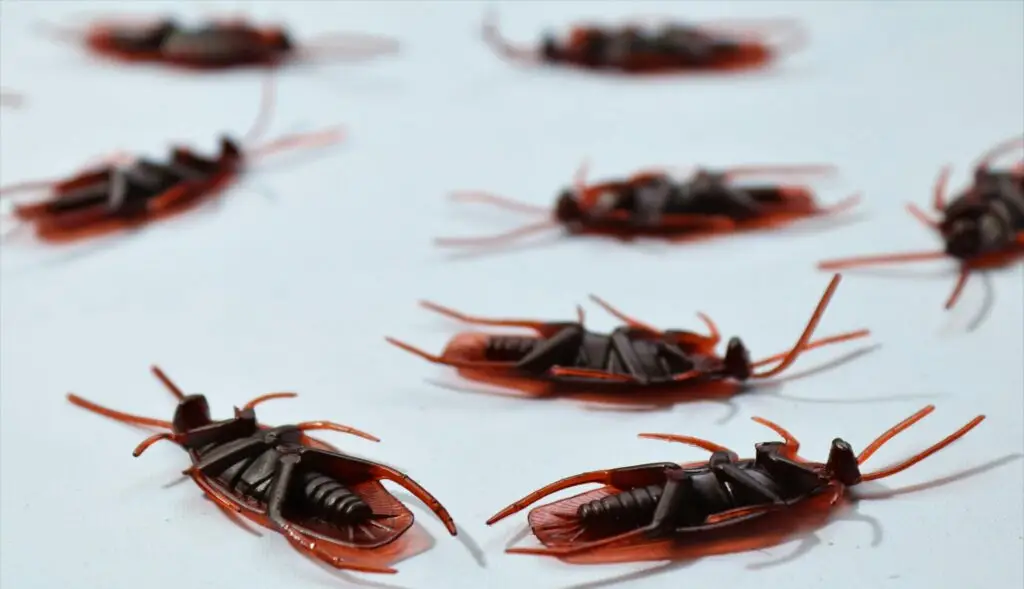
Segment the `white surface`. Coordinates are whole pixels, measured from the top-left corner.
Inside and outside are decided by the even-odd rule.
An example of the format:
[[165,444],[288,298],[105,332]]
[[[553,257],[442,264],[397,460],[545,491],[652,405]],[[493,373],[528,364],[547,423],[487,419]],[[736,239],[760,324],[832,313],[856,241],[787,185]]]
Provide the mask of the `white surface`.
[[[399,564],[400,575],[364,581],[420,589],[589,587],[652,565],[584,567],[501,552],[525,520],[522,515],[489,529],[483,520],[516,498],[557,478],[589,469],[703,456],[682,447],[635,439],[641,431],[689,433],[742,449],[771,436],[748,416],[774,418],[801,436],[807,456],[824,458],[829,440],[840,434],[858,447],[929,401],[939,405],[934,415],[893,442],[874,460],[883,465],[936,441],[981,411],[990,419],[958,444],[885,483],[894,489],[939,478],[1020,452],[1024,435],[1021,268],[992,273],[993,313],[974,333],[964,329],[984,299],[983,280],[974,280],[955,313],[940,309],[955,276],[947,263],[847,275],[822,324],[822,334],[868,326],[883,348],[833,370],[736,400],[736,416],[725,406],[698,402],[655,413],[595,411],[573,401],[536,402],[454,392],[424,381],[455,377],[383,343],[386,334],[437,350],[460,326],[416,307],[422,297],[484,315],[567,319],[591,291],[659,326],[697,327],[696,310],[715,316],[726,334],[741,334],[758,357],[790,346],[830,277],[813,268],[821,257],[930,248],[936,243],[901,207],[906,199],[926,203],[938,166],[952,161],[962,183],[975,156],[1024,126],[1024,9],[1019,2],[980,2],[512,3],[500,11],[509,37],[527,42],[580,18],[618,19],[637,14],[669,14],[693,19],[764,15],[803,17],[814,42],[770,77],[625,83],[566,72],[516,68],[492,56],[476,36],[484,6],[468,2],[201,3],[206,11],[248,10],[256,20],[282,19],[301,37],[335,29],[392,34],[406,44],[403,55],[371,63],[296,69],[282,74],[273,134],[345,122],[353,134],[345,146],[255,172],[217,206],[149,229],[138,236],[56,250],[20,242],[4,246],[2,258],[2,577],[3,589],[229,587],[334,587],[347,584],[299,557],[275,534],[256,539],[234,528],[190,483],[164,488],[186,464],[178,448],[160,445],[136,461],[129,451],[145,434],[74,408],[63,400],[68,389],[121,410],[168,418],[174,403],[146,370],[156,361],[190,391],[207,393],[218,416],[263,391],[297,390],[300,398],[266,405],[259,415],[271,424],[329,418],[377,433],[380,445],[329,435],[347,449],[399,465],[448,505],[468,542],[483,551],[486,567],[421,508],[416,517],[438,540],[433,551]],[[453,261],[429,245],[431,237],[500,231],[521,221],[516,214],[446,204],[443,196],[452,189],[481,188],[548,204],[584,156],[593,157],[595,180],[649,165],[834,162],[844,169],[839,181],[819,186],[826,203],[863,189],[866,219],[846,226],[741,237],[688,247],[569,240],[492,256]],[[154,69],[109,67],[31,33],[36,18],[69,23],[86,3],[3,2],[2,85],[26,93],[28,107],[2,112],[2,183],[67,173],[98,154],[122,148],[161,157],[172,139],[211,149],[219,132],[244,133],[257,109],[259,74],[194,77]],[[870,526],[839,520],[818,531],[819,545],[794,560],[759,569],[792,553],[798,545],[710,559],[622,583],[623,587],[1013,588],[1022,586],[1022,462],[1012,459],[977,476],[856,508],[882,525],[884,540],[872,547]],[[852,344],[810,354],[795,368],[799,372],[859,348]],[[591,326],[610,329],[613,320],[588,305]],[[122,12],[128,3],[94,8],[97,13]]]

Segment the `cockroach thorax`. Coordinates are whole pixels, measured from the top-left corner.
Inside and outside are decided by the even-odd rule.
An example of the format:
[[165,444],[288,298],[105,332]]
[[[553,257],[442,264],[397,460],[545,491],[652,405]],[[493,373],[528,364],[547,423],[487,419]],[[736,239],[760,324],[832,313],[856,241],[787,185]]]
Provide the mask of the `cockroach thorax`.
[[555,211],[555,218],[562,223],[572,223],[580,221],[584,215],[578,199],[573,190],[566,188],[559,196],[556,202]]

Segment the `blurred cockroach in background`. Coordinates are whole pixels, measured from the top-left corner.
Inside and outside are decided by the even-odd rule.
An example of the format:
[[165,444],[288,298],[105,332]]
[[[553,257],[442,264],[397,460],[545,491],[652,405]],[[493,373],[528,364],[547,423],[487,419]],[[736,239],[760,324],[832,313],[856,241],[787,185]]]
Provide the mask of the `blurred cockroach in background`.
[[806,32],[795,20],[725,20],[696,24],[670,23],[654,25],[648,23],[617,26],[579,25],[572,27],[563,41],[548,33],[537,49],[519,48],[504,39],[498,29],[496,14],[492,11],[486,17],[483,28],[483,38],[499,55],[515,61],[569,66],[584,69],[637,75],[708,72],[725,72],[754,69],[766,66],[777,58],[801,48],[806,40]]
[[337,143],[343,136],[341,129],[287,136],[259,146],[253,145],[266,131],[274,105],[274,83],[269,77],[264,87],[262,106],[252,127],[241,143],[224,135],[220,141],[220,153],[212,157],[199,155],[187,148],[174,147],[168,162],[159,162],[124,154],[110,156],[67,179],[26,182],[0,189],[3,196],[13,193],[44,191],[49,194],[41,201],[13,205],[13,218],[33,227],[37,237],[46,242],[66,242],[133,228],[186,211],[217,196],[232,185],[253,161],[288,149]]
[[275,67],[289,63],[314,61],[323,58],[368,59],[397,52],[399,45],[396,41],[380,36],[354,33],[329,33],[301,43],[296,41],[289,32],[279,26],[258,26],[239,18],[214,20],[196,27],[183,26],[170,17],[143,19],[120,19],[99,20],[79,29],[45,25],[45,29],[59,38],[76,42],[97,55],[125,62],[157,63],[181,68],[218,70],[256,66]]
[[678,180],[662,170],[646,170],[635,173],[630,178],[586,185],[587,162],[577,170],[573,186],[562,191],[552,209],[514,201],[494,194],[478,192],[457,192],[450,195],[454,200],[489,204],[518,212],[548,217],[543,220],[505,233],[484,237],[436,239],[435,244],[442,246],[480,246],[499,245],[533,234],[561,227],[570,235],[604,235],[626,240],[642,237],[664,238],[673,241],[683,241],[735,232],[777,227],[805,219],[830,215],[849,209],[859,203],[859,196],[854,196],[829,207],[819,206],[809,186],[772,184],[744,185],[735,182],[744,178],[833,173],[835,167],[826,165],[784,166],[740,166],[718,171],[699,169],[689,178]]
[[973,180],[969,187],[947,202],[947,184],[952,167],[946,166],[937,177],[933,190],[932,209],[941,216],[941,220],[934,220],[912,203],[907,204],[908,211],[943,240],[944,248],[940,251],[877,255],[825,261],[819,264],[819,269],[833,271],[864,266],[934,260],[951,258],[959,262],[960,270],[958,279],[945,304],[946,309],[952,308],[959,298],[972,271],[1008,266],[1024,256],[1024,159],[1005,170],[993,170],[992,165],[995,160],[1024,145],[1024,137],[1015,137],[998,144],[983,155],[975,166]]

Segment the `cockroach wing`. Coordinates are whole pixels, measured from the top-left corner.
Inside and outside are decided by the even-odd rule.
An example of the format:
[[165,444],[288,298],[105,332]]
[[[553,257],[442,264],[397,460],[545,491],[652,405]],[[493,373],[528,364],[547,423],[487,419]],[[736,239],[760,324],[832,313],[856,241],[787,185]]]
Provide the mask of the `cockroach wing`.
[[272,54],[265,48],[259,35],[251,30],[216,27],[177,32],[167,38],[161,46],[161,54],[170,61],[198,66],[213,67],[266,61]]
[[369,506],[376,517],[368,522],[343,529],[309,518],[289,517],[290,521],[312,536],[340,545],[362,549],[378,548],[394,542],[413,526],[414,520],[412,512],[383,486],[373,472],[375,463],[324,449],[312,448],[303,454],[302,465],[333,478],[357,495]]

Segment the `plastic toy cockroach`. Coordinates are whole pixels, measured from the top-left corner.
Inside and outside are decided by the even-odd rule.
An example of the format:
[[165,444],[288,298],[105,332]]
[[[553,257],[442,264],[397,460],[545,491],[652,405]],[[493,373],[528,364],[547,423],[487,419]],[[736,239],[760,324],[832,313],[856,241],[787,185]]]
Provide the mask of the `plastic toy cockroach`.
[[259,525],[281,533],[296,549],[340,569],[378,573],[393,573],[397,571],[370,558],[379,550],[395,543],[414,523],[414,515],[379,483],[384,480],[398,484],[425,504],[440,518],[453,537],[458,531],[449,513],[431,494],[407,476],[389,466],[342,454],[330,445],[308,436],[306,431],[327,430],[351,434],[376,442],[378,438],[345,425],[322,420],[272,427],[258,424],[253,407],[267,400],[294,397],[296,393],[273,393],[259,396],[237,410],[231,419],[212,421],[207,400],[203,395],[186,395],[159,368],[153,367],[153,372],[179,401],[171,422],[132,415],[101,406],[70,393],[67,400],[77,406],[124,423],[166,430],[142,441],[132,454],[137,457],[157,441],[169,440],[188,452],[192,465],[185,472],[228,516],[239,515]]
[[788,352],[752,362],[746,347],[737,336],[729,340],[724,356],[719,356],[715,350],[721,339],[718,329],[708,316],[698,315],[710,331],[709,336],[682,330],[661,330],[628,316],[597,297],[591,297],[597,304],[626,324],[609,334],[594,333],[584,328],[583,309],[577,308],[578,320],[574,322],[547,322],[518,319],[489,319],[474,317],[428,302],[422,303],[424,307],[457,320],[478,325],[531,329],[536,335],[500,335],[477,332],[460,333],[452,339],[439,357],[392,338],[386,338],[389,343],[434,363],[453,367],[467,379],[519,390],[528,394],[540,396],[582,387],[634,390],[703,383],[722,380],[743,381],[769,378],[784,372],[804,351],[868,336],[869,330],[861,330],[812,341],[813,334],[841,279],[837,274],[829,285],[798,341]]
[[766,20],[722,21],[699,24],[667,24],[655,27],[645,24],[633,24],[614,28],[601,26],[583,25],[572,28],[565,40],[559,40],[550,34],[545,36],[539,49],[519,48],[504,39],[498,30],[496,16],[492,11],[485,20],[483,34],[484,41],[503,57],[520,62],[570,66],[589,70],[610,71],[626,74],[653,74],[747,70],[762,67],[778,58],[801,48],[806,40],[805,31],[797,22],[788,20]]
[[600,561],[600,550],[650,544],[651,558],[670,555],[671,544],[659,540],[699,541],[706,532],[737,526],[768,514],[789,511],[813,498],[826,495],[834,506],[851,486],[892,476],[909,468],[961,438],[986,418],[981,414],[938,443],[908,459],[871,473],[862,473],[861,467],[881,446],[931,413],[935,408],[929,405],[885,432],[856,456],[849,442],[836,437],[824,464],[799,457],[800,443],[792,434],[773,422],[756,416],[753,420],[774,430],[784,441],[757,443],[753,458],[740,458],[734,451],[713,442],[684,435],[640,434],[641,438],[679,442],[711,452],[709,461],[688,464],[658,463],[584,473],[557,481],[532,493],[496,514],[486,523],[493,524],[524,509],[547,496],[583,484],[599,484],[603,487],[533,509],[528,517],[531,529],[545,547],[530,548],[524,547],[509,548],[507,552],[563,557],[590,553]]
[[744,178],[779,175],[832,173],[835,168],[823,165],[791,166],[746,166],[717,171],[698,169],[690,178],[679,181],[661,170],[641,171],[627,179],[586,185],[587,165],[585,161],[577,171],[572,188],[564,189],[557,198],[553,211],[484,192],[458,192],[451,195],[454,200],[485,203],[528,214],[544,215],[548,218],[502,234],[473,238],[441,238],[434,242],[441,246],[481,246],[498,245],[533,234],[561,227],[571,235],[604,235],[626,240],[641,237],[656,237],[679,241],[724,233],[777,227],[800,220],[834,214],[856,205],[860,197],[854,196],[829,207],[818,206],[809,187],[801,185],[741,185],[733,182]]
[[89,167],[68,179],[28,182],[0,189],[0,195],[22,192],[47,191],[47,197],[36,202],[14,205],[13,218],[33,227],[36,235],[46,242],[65,242],[135,227],[188,210],[215,197],[228,188],[245,169],[246,165],[260,158],[291,148],[336,143],[343,136],[339,129],[284,137],[257,147],[250,147],[264,132],[273,107],[273,85],[268,82],[265,87],[262,107],[253,126],[240,144],[227,136],[220,139],[220,153],[211,157],[200,155],[187,148],[174,147],[168,162],[160,162],[119,154],[104,159],[104,164]]
[[185,27],[170,18],[141,20],[121,19],[98,21],[81,30],[46,27],[60,37],[80,43],[94,54],[125,62],[159,63],[190,69],[223,69],[256,66],[278,66],[288,62],[306,61],[329,55],[350,58],[369,58],[397,52],[398,42],[378,36],[349,33],[335,33],[322,36],[300,45],[282,27],[260,27],[237,18],[215,20],[199,27]]
[[822,262],[818,268],[832,271],[870,265],[934,260],[950,257],[960,262],[960,275],[945,305],[947,309],[952,308],[960,296],[972,270],[1006,266],[1024,257],[1024,159],[1008,170],[992,170],[991,165],[996,159],[1024,145],[1024,137],[1016,137],[999,144],[986,153],[975,166],[972,185],[947,203],[946,188],[951,169],[948,165],[940,173],[934,186],[932,207],[943,218],[936,222],[911,202],[907,206],[909,212],[930,229],[935,230],[944,242],[944,249],[940,251],[860,257]]

